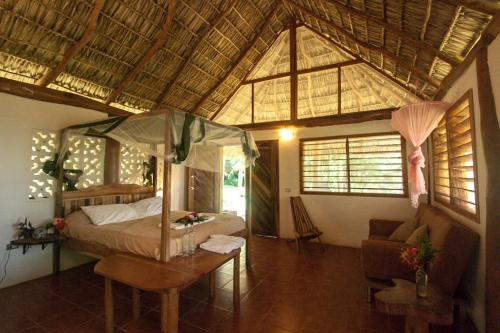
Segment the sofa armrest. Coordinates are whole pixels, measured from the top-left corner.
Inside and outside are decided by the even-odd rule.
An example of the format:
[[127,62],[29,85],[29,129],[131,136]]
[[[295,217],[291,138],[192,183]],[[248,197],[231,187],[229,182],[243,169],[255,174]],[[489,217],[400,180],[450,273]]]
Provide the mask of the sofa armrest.
[[412,246],[404,243],[381,240],[362,240],[361,250],[363,269],[366,277],[378,279],[389,279],[400,278],[412,281],[415,277],[415,273],[403,264],[400,257],[402,249]]
[[369,234],[370,236],[377,235],[389,237],[394,231],[398,226],[404,223],[404,221],[387,220],[381,219],[370,219],[369,222]]

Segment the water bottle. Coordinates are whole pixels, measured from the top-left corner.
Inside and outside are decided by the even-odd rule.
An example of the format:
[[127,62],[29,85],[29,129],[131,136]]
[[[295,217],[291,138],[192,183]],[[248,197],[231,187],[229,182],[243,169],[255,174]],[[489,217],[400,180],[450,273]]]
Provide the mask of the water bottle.
[[190,229],[188,234],[189,236],[189,255],[193,255],[195,251],[196,247],[195,233],[194,229],[194,225],[191,225],[189,229]]
[[189,237],[190,239],[189,232],[189,227],[187,226],[185,226],[184,231],[184,233],[182,237],[182,256],[186,257],[190,255],[190,246]]

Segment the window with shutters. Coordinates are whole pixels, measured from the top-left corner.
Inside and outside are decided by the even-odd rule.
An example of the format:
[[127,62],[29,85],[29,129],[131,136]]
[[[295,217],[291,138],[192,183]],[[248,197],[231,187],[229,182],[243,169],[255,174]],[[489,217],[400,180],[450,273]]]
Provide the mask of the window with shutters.
[[332,194],[366,196],[395,196],[400,197],[407,196],[407,181],[405,157],[405,141],[398,133],[386,133],[381,134],[305,139],[300,139],[300,154],[301,194]]
[[447,112],[432,135],[434,185],[433,185],[435,200],[448,206],[456,211],[473,219],[478,220],[478,200],[475,143],[472,90],[470,90],[455,103]]

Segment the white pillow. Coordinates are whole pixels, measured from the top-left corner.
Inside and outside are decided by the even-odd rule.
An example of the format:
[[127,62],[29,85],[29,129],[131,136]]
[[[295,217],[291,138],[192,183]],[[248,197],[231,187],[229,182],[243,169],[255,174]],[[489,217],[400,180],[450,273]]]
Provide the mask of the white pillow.
[[153,197],[145,199],[129,204],[130,207],[132,207],[140,218],[145,217],[161,214],[162,210],[163,197]]
[[102,225],[127,221],[132,220],[140,218],[137,213],[134,209],[129,206],[125,204],[109,204],[111,205],[83,206],[81,208],[85,214],[89,217],[93,224],[98,225]]

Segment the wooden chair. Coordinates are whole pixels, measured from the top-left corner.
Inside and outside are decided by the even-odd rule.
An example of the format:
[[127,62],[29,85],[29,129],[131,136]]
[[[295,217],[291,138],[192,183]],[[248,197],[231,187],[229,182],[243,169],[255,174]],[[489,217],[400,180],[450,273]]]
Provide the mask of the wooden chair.
[[297,252],[300,253],[301,247],[301,242],[304,240],[308,240],[317,238],[324,252],[324,248],[322,243],[320,237],[323,233],[316,228],[313,224],[308,214],[302,201],[300,196],[296,197],[290,197],[292,212],[293,214],[295,239],[297,248]]

